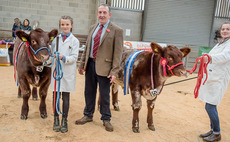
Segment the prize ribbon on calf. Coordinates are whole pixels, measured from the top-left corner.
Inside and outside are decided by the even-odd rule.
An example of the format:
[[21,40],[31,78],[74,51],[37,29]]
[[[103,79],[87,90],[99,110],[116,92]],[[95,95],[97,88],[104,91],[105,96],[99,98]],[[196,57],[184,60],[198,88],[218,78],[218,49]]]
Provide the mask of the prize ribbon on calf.
[[16,52],[14,56],[14,77],[16,84],[17,82],[17,88],[19,85],[17,75],[16,65],[17,63],[17,59],[18,53],[21,47],[24,42],[21,42],[17,48]]
[[135,51],[129,58],[127,62],[126,63],[124,74],[124,94],[125,96],[127,92],[129,95],[129,80],[131,73],[132,66],[134,61],[136,57],[139,53],[144,52],[145,51]]

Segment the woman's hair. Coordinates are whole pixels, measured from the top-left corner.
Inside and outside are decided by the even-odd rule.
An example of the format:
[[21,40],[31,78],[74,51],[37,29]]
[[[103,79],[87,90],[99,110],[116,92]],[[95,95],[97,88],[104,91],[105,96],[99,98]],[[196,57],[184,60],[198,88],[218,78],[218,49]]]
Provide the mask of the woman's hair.
[[[222,26],[225,24],[229,24],[230,26],[230,21],[227,21],[225,22],[221,25],[219,29],[219,33],[221,33]],[[220,35],[221,37],[221,34]]]
[[[60,20],[59,21],[59,29],[61,25],[60,26],[61,22],[61,19],[68,20],[70,20],[72,26],[73,24],[73,18],[69,16],[68,16],[64,15],[66,16],[61,16]],[[70,31],[72,32],[72,27]]]
[[14,19],[15,25],[20,26],[20,22],[19,18],[16,18]]
[[230,21],[227,21],[225,22],[220,26],[219,31],[221,31],[222,26],[225,24],[230,24]]
[[30,21],[27,19],[26,18],[23,22],[23,27],[25,25],[25,21],[29,22],[28,23],[27,27],[28,26],[30,25]]

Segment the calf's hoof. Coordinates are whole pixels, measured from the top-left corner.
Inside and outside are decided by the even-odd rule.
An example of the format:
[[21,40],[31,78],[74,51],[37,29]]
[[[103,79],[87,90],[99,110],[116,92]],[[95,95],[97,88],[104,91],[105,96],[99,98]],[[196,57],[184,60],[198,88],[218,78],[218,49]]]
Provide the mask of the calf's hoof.
[[32,100],[37,101],[39,99],[37,98],[32,98]]
[[18,98],[22,98],[22,96],[18,96]]
[[132,128],[133,132],[136,133],[140,133],[139,129],[137,128]]
[[46,117],[47,119],[47,114],[41,114],[41,118],[45,119]]
[[114,106],[114,110],[116,111],[120,111],[119,106]]
[[149,129],[153,131],[155,131],[155,129],[154,125],[150,125],[152,126],[148,126]]
[[25,115],[21,115],[20,119],[21,117],[21,120],[26,120],[27,118],[27,116]]
[[113,105],[114,107],[115,112],[116,111],[120,111],[118,103],[114,103]]

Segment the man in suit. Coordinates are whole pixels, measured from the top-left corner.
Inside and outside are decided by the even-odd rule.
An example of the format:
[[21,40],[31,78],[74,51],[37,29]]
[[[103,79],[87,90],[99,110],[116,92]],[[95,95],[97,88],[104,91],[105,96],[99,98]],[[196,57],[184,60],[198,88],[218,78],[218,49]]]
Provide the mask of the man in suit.
[[98,7],[97,15],[99,23],[91,26],[89,32],[86,44],[86,47],[82,55],[79,70],[79,74],[83,74],[84,71],[86,71],[85,76],[85,101],[84,116],[80,119],[75,122],[75,124],[84,124],[93,121],[93,114],[95,110],[96,95],[97,89],[97,84],[99,84],[100,98],[101,98],[100,103],[100,107],[101,119],[107,131],[113,131],[113,127],[110,122],[111,118],[110,105],[110,87],[111,83],[115,80],[118,72],[121,58],[123,49],[123,30],[119,27],[114,24],[109,20],[112,14],[108,5],[103,4]]

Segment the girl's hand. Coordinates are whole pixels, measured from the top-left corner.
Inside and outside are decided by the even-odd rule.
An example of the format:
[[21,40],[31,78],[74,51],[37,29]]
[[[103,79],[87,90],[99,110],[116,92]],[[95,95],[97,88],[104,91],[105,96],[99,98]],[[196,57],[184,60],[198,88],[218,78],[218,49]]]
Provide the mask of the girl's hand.
[[[62,60],[63,56],[60,52],[59,56],[59,60]],[[57,58],[56,55],[57,54],[54,54],[55,58]]]

